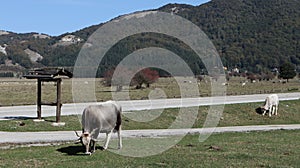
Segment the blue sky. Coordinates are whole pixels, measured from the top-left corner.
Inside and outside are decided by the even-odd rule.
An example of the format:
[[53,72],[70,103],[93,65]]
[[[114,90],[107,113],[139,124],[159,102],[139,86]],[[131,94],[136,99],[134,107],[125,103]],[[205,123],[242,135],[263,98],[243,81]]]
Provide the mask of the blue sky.
[[0,20],[0,30],[4,30],[19,33],[37,32],[52,35],[59,35],[68,32],[72,32],[93,25],[105,22],[118,16],[124,14],[132,13],[132,12],[150,9],[155,9],[169,3],[181,3],[195,5],[199,5],[210,0],[4,0],[1,1]]

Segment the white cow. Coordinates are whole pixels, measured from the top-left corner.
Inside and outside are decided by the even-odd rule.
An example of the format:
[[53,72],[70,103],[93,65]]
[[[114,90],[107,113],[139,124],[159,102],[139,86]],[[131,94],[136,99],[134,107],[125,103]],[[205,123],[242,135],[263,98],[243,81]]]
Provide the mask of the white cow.
[[263,112],[263,114],[264,116],[266,112],[269,111],[269,117],[272,117],[270,116],[275,114],[276,116],[278,113],[277,114],[278,110],[279,100],[277,94],[272,94],[268,96],[267,96],[265,100],[265,102],[263,106],[261,108]]
[[99,133],[106,133],[106,139],[103,149],[107,149],[111,136],[112,132],[117,132],[118,134],[119,142],[118,146],[120,150],[122,148],[121,131],[121,112],[122,110],[120,105],[113,101],[109,101],[99,105],[92,105],[85,108],[82,115],[82,133],[80,137],[76,131],[75,131],[77,136],[81,138],[77,139],[82,143],[86,150],[85,154],[90,154],[94,152],[95,150],[96,142],[97,136],[98,138]]

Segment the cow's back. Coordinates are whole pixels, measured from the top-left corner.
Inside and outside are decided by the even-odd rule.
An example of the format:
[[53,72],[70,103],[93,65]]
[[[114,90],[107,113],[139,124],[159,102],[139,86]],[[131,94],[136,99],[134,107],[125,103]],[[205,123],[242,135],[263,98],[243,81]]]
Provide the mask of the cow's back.
[[278,95],[277,94],[273,94],[269,96],[270,105],[278,105],[279,101]]
[[121,107],[115,103],[104,103],[101,105],[91,105],[84,109],[82,117],[82,122],[83,132],[88,132],[90,133],[96,129],[95,136],[98,136],[99,132],[110,132],[113,128],[114,130],[116,126],[121,124]]

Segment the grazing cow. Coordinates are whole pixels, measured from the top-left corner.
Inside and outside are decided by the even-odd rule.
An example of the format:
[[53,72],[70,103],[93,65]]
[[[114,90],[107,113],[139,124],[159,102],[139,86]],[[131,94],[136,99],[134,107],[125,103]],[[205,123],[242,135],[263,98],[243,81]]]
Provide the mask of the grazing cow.
[[272,117],[270,116],[275,114],[276,116],[277,114],[278,109],[279,101],[277,94],[272,94],[268,96],[267,96],[265,100],[265,103],[261,108],[264,116],[267,110],[268,112],[269,110],[269,117]]
[[77,132],[75,131],[76,135],[81,138],[77,140],[82,143],[86,150],[85,154],[90,154],[94,152],[95,150],[96,142],[97,136],[98,138],[99,133],[106,133],[106,139],[103,149],[107,149],[111,136],[112,132],[116,132],[118,133],[119,143],[118,145],[120,150],[122,147],[122,142],[120,132],[121,134],[121,110],[122,112],[121,106],[120,106],[113,101],[109,101],[99,105],[92,105],[85,108],[82,115],[82,135],[80,137]]

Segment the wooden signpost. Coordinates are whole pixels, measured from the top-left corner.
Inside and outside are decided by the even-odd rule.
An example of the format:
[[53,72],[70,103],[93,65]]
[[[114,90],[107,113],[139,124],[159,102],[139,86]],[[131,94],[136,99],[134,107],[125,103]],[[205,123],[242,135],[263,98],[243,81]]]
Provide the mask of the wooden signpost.
[[[61,83],[63,78],[72,78],[73,74],[63,68],[42,68],[40,69],[35,69],[31,71],[26,75],[24,75],[25,78],[30,79],[37,79],[37,120],[35,121],[43,121],[41,113],[42,109],[42,105],[45,105],[56,106],[56,123],[51,124],[55,126],[60,126],[65,124],[60,121],[61,113],[61,109],[62,105],[61,100]],[[57,94],[56,98],[56,102],[50,103],[46,103],[42,102],[41,97],[42,99],[42,82],[56,82],[56,92]]]

